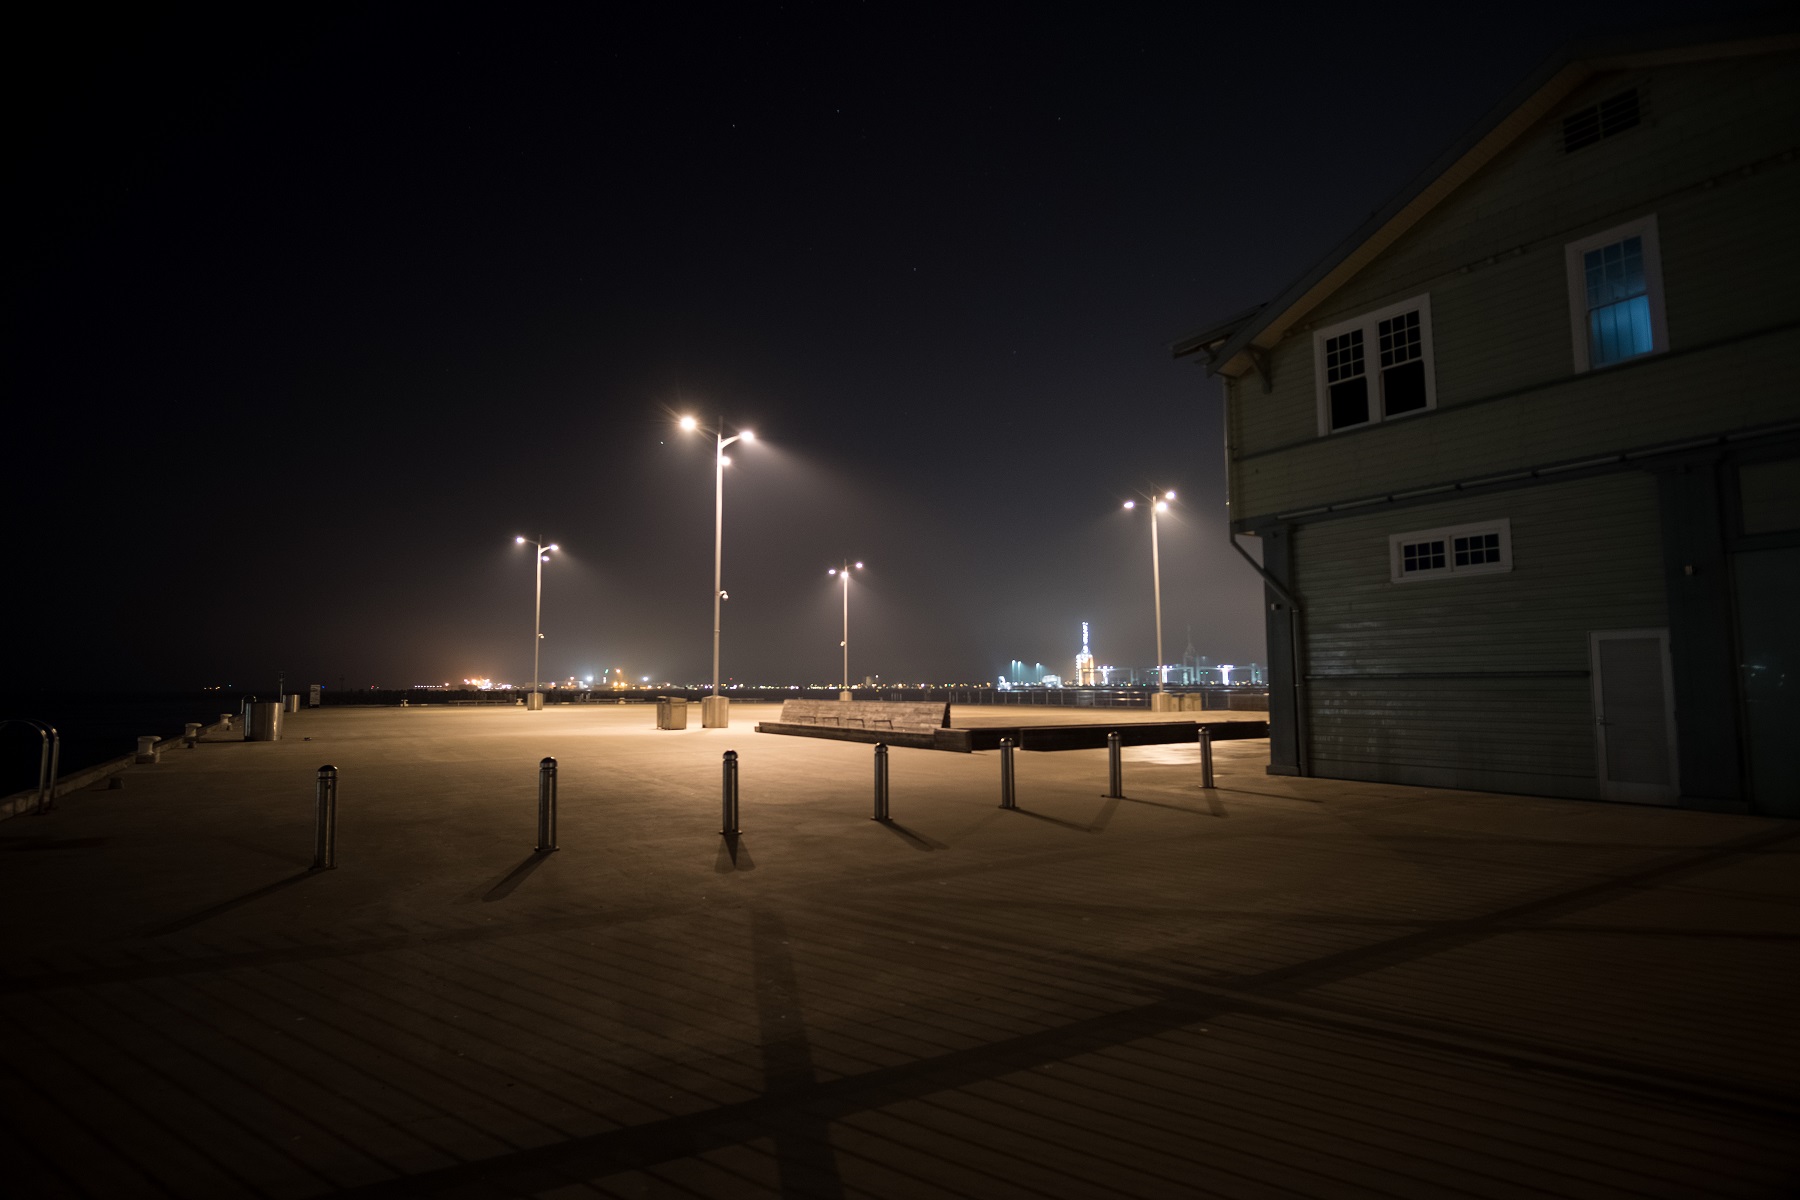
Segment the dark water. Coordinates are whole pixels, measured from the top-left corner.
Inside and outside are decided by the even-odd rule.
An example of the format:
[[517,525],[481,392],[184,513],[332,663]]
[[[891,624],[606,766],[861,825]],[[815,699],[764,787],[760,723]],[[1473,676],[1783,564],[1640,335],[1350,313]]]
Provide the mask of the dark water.
[[[244,694],[219,691],[187,693],[111,693],[91,690],[75,692],[0,693],[0,719],[25,718],[53,725],[61,737],[60,775],[65,775],[133,752],[139,735],[178,736],[187,722],[215,723],[222,712],[238,713]],[[0,796],[36,786],[40,740],[35,730],[12,724],[0,730]]]

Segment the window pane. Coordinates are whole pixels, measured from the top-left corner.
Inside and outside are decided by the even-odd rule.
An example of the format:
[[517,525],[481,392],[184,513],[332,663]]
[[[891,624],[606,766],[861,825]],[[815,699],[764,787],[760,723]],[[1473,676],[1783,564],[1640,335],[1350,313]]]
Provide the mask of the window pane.
[[1419,315],[1418,311],[1413,311],[1379,322],[1380,365],[1385,368],[1422,357],[1422,342]]
[[1329,394],[1331,429],[1335,430],[1365,423],[1369,420],[1368,383],[1367,378],[1360,377],[1330,385]]
[[1445,566],[1444,542],[1439,540],[1425,542],[1402,544],[1402,573],[1441,569]]
[[1595,309],[1589,315],[1590,359],[1594,366],[1606,365],[1649,353],[1654,349],[1648,296],[1638,296],[1622,302]]
[[1589,309],[1594,309],[1643,294],[1647,291],[1642,258],[1642,238],[1636,236],[1588,252],[1583,256]]
[[1325,347],[1326,353],[1327,383],[1334,383],[1362,376],[1364,372],[1363,336],[1361,329],[1355,329],[1337,337],[1327,338]]
[[1416,360],[1385,370],[1381,373],[1382,387],[1382,403],[1384,415],[1391,416],[1424,409],[1427,404],[1425,381],[1425,365],[1423,360]]

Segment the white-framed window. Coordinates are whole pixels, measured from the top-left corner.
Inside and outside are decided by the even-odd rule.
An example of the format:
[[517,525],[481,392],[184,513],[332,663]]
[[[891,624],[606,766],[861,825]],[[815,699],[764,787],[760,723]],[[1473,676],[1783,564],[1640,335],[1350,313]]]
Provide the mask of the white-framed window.
[[1504,572],[1512,570],[1509,518],[1499,520],[1399,533],[1389,537],[1391,581],[1398,583]]
[[1422,295],[1314,332],[1314,350],[1319,429],[1321,436],[1435,408],[1435,378],[1429,295]]
[[1581,373],[1668,350],[1657,223],[1654,214],[1572,243],[1565,247],[1575,371]]

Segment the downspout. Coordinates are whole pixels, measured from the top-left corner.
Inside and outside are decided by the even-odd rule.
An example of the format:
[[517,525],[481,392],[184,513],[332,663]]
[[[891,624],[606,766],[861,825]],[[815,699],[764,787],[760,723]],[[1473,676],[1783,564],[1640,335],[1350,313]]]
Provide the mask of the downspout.
[[1305,675],[1302,654],[1302,608],[1297,598],[1248,554],[1237,540],[1237,533],[1229,531],[1231,492],[1232,441],[1231,436],[1229,379],[1221,374],[1222,410],[1224,437],[1229,541],[1231,545],[1271,591],[1287,605],[1290,613],[1290,653],[1293,675],[1291,682],[1295,709],[1297,769],[1302,777],[1310,775],[1307,708],[1304,681]]

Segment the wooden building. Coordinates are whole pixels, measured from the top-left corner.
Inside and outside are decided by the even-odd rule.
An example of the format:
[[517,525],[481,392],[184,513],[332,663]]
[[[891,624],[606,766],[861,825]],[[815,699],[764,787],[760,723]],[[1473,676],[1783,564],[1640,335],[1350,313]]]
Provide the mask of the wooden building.
[[1271,675],[1272,772],[1800,815],[1800,36],[1764,31],[1580,45],[1554,58],[1330,255],[1272,301],[1175,344],[1223,382],[1233,539],[1260,539]]

